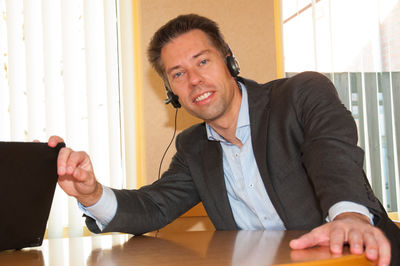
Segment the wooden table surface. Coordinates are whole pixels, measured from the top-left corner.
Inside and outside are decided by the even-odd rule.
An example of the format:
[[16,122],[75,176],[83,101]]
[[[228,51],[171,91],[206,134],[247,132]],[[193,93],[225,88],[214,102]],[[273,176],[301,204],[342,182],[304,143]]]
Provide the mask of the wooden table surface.
[[290,240],[299,236],[305,232],[297,231],[199,231],[195,232],[186,232],[174,233],[168,232],[152,233],[141,236],[134,236],[123,234],[45,240],[41,247],[25,249],[18,251],[6,251],[0,252],[0,265],[72,265],[76,266],[83,265],[194,265],[330,265],[374,265],[362,255],[351,255],[346,247],[344,255],[338,256],[332,255],[327,247],[319,247],[297,251],[291,250],[287,244]]

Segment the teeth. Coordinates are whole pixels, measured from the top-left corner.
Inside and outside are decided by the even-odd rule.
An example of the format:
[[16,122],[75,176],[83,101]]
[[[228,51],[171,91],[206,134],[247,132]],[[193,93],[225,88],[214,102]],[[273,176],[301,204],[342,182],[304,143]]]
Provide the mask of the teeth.
[[211,95],[211,92],[206,92],[208,93],[205,93],[195,99],[196,102],[200,101],[205,99]]

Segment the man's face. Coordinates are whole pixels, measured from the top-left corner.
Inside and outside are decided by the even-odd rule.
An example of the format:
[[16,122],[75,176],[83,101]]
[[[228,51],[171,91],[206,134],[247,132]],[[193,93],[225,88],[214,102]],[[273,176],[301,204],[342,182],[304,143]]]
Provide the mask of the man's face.
[[186,110],[193,115],[209,123],[214,121],[231,111],[234,97],[241,97],[234,78],[230,74],[224,59],[220,53],[213,45],[205,33],[200,30],[192,30],[172,40],[161,49],[161,59],[165,68],[165,72],[169,82],[172,91],[179,97],[179,101]]

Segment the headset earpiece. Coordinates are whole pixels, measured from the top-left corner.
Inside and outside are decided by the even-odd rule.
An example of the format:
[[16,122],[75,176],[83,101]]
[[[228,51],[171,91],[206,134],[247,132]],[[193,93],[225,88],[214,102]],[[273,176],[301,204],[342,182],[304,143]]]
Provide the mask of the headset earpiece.
[[179,97],[172,92],[166,84],[165,85],[166,92],[167,96],[167,99],[164,100],[164,103],[167,104],[171,103],[174,108],[180,108],[181,106],[181,104],[179,102]]
[[232,52],[230,48],[228,48],[229,54],[226,58],[226,62],[228,69],[233,77],[235,77],[240,73],[240,69],[238,61],[237,61]]

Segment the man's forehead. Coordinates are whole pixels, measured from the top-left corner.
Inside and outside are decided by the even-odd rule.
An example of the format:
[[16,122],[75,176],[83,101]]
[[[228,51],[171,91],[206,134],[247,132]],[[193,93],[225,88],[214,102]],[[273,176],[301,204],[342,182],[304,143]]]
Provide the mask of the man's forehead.
[[209,46],[209,45],[213,46],[213,44],[209,37],[206,33],[201,30],[197,29],[194,29],[176,36],[166,43],[162,48],[163,51],[167,47],[175,44],[182,45],[199,45],[203,44]]
[[177,37],[173,39],[162,48],[161,53],[161,60],[165,68],[172,67],[166,65],[170,64],[174,64],[181,59],[184,60],[189,60],[210,52],[216,49],[209,40],[207,36],[203,32],[197,33],[188,32]]

